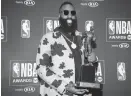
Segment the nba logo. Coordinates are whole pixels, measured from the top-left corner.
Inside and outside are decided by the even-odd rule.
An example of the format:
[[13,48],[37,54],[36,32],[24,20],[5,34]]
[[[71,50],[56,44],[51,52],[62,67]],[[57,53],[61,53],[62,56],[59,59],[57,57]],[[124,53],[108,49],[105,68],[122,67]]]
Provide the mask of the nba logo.
[[3,19],[1,19],[1,39],[4,39],[4,26]]
[[123,62],[118,62],[117,65],[117,77],[119,81],[123,81],[126,80],[126,74],[125,67],[125,63]]
[[54,31],[53,30],[53,20],[46,20],[46,33]]
[[30,21],[28,20],[22,20],[21,23],[21,37],[24,38],[30,38]]
[[15,77],[20,77],[20,64],[18,63],[13,63],[12,70],[13,68],[12,77],[17,78]]
[[92,32],[94,31],[94,22],[93,21],[89,21],[89,20],[85,22],[85,31]]
[[115,33],[115,21],[111,20],[110,20],[108,24],[108,30],[110,35],[114,35]]
[[7,16],[1,16],[1,23],[0,21],[1,25],[1,41],[3,42],[7,42]]

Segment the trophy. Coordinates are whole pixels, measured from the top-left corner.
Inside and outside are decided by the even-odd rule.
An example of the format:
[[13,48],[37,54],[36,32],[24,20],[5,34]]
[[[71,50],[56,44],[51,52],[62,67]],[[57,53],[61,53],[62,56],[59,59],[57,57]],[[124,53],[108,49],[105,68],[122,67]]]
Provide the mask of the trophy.
[[93,48],[92,44],[93,45],[92,43],[95,43],[96,39],[95,35],[94,34],[94,22],[92,21],[86,21],[85,24],[85,31],[87,32],[83,33],[84,50],[84,56],[82,60],[83,64],[82,63],[80,73],[79,77],[80,76],[79,80],[76,85],[77,85],[77,88],[98,88],[98,89],[100,88],[100,84],[96,83],[95,82],[95,74],[97,67],[98,63],[97,65],[97,62],[93,63],[88,61],[88,57],[92,52]]

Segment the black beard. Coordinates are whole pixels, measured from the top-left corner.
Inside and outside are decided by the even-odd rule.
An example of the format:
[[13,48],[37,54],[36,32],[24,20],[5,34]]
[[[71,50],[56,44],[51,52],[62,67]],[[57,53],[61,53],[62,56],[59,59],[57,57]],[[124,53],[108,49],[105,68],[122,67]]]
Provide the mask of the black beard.
[[74,33],[77,29],[77,19],[71,19],[72,21],[72,25],[70,27],[67,23],[67,19],[64,19],[60,17],[59,20],[60,24],[60,28],[61,26],[65,33],[66,31],[67,33],[70,32]]

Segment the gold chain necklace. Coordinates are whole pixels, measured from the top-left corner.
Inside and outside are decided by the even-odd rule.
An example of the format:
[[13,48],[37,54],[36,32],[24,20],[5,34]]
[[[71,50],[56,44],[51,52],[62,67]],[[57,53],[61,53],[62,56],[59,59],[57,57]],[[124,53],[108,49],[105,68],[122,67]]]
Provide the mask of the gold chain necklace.
[[64,36],[71,44],[71,48],[74,49],[77,47],[75,43],[74,42],[74,35],[73,37],[73,41],[69,40],[62,32],[62,36]]

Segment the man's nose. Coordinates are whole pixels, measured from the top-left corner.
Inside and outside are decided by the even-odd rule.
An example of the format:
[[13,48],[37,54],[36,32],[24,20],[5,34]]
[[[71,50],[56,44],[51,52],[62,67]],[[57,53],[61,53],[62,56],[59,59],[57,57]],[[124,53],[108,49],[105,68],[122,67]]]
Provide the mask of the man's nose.
[[68,17],[69,18],[71,18],[72,17],[71,12],[69,12]]

